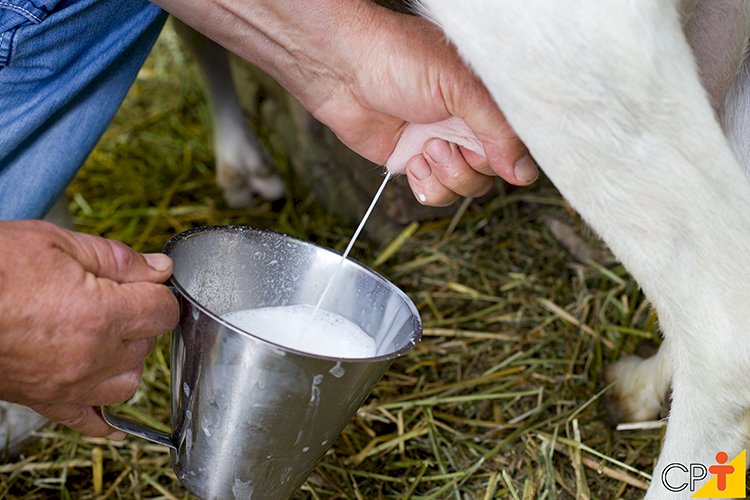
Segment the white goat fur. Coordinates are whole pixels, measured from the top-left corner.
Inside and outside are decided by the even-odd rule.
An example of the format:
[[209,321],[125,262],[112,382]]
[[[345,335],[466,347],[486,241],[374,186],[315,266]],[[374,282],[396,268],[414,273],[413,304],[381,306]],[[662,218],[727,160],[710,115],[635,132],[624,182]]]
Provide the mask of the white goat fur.
[[[728,130],[726,138],[700,79],[695,60],[682,26],[687,6],[677,0],[500,0],[422,0],[423,12],[441,26],[467,62],[479,76],[541,167],[569,202],[600,235],[637,280],[656,308],[665,339],[658,369],[670,372],[673,390],[667,433],[647,498],[675,498],[658,480],[662,467],[671,462],[710,464],[719,449],[733,456],[748,446],[750,391],[747,376],[750,365],[750,187],[740,162],[748,166],[748,139],[747,64],[731,88],[719,114]],[[741,39],[729,85],[739,71],[747,38],[747,5],[737,2],[731,19]]]

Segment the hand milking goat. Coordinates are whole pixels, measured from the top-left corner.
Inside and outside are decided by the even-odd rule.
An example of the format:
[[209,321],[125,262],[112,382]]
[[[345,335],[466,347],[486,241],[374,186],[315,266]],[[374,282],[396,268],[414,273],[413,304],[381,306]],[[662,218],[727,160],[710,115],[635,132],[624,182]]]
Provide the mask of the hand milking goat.
[[628,357],[612,367],[609,374],[625,420],[656,418],[671,382],[672,400],[667,435],[648,496],[655,498],[673,497],[659,479],[662,467],[672,462],[710,464],[720,449],[732,456],[748,445],[750,392],[744,377],[750,366],[750,336],[744,331],[750,308],[750,185],[743,171],[749,160],[750,103],[748,66],[743,64],[748,36],[749,4],[738,0],[640,0],[601,2],[597,0],[570,2],[542,0],[421,0],[423,13],[437,22],[490,91],[541,167],[573,206],[601,236],[638,281],[657,309],[665,340],[658,354],[646,361]]

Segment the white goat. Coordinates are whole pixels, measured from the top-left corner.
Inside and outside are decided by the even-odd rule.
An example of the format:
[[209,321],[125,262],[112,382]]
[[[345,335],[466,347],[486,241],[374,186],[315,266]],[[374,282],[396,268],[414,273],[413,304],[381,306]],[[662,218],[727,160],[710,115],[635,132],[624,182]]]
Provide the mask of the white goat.
[[[665,339],[658,356],[646,361],[625,360],[611,372],[631,417],[655,417],[671,380],[672,401],[665,441],[647,497],[676,498],[659,479],[666,463],[712,463],[719,449],[733,457],[749,445],[750,387],[746,378],[750,365],[750,187],[741,165],[748,166],[750,114],[748,64],[742,65],[748,37],[749,4],[742,1],[705,0],[699,3],[674,0],[422,0],[423,13],[439,24],[494,97],[543,170],[570,203],[600,235],[637,280],[656,308]],[[696,56],[703,72],[699,77]],[[687,41],[688,32],[696,55]]]

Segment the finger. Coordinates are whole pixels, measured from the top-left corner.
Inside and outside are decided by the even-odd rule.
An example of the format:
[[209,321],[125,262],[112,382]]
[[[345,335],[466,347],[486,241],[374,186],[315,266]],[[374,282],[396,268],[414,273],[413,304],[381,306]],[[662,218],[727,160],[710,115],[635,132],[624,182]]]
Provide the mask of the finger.
[[459,145],[459,150],[465,161],[471,168],[484,175],[489,176],[496,176],[497,174],[490,166],[486,157]]
[[[135,340],[128,340],[120,343],[115,352],[106,355],[100,355],[85,374],[66,386],[66,391],[59,390],[57,394],[60,401],[94,404],[112,404],[111,398],[118,402],[128,398],[137,389],[146,356],[152,351],[155,341],[154,337]],[[111,381],[103,386],[104,381]]]
[[[483,146],[487,161],[492,171],[511,184],[526,185],[534,181],[538,176],[538,170],[526,147],[513,129],[484,86],[468,72],[459,73],[458,80],[442,89],[451,114],[462,118]],[[466,81],[469,77],[473,81]]]
[[[529,154],[527,149],[499,111],[495,113],[489,113],[492,119],[481,113],[472,119],[467,119],[467,123],[474,130],[477,137],[482,143],[485,150],[487,164],[492,171],[508,182],[515,185],[527,185],[536,180],[539,175],[537,165]],[[493,126],[489,124],[487,120],[494,120],[497,125]]]
[[425,158],[421,155],[417,155],[407,162],[407,166],[406,171],[408,182],[416,198],[424,205],[437,206],[445,206],[449,205],[457,200],[459,196],[442,184],[437,176],[433,174],[431,167]]
[[153,337],[134,340],[126,340],[120,350],[120,355],[116,367],[113,366],[113,370],[102,374],[99,379],[112,378],[124,373],[135,373],[139,375],[143,368],[145,359],[152,350],[157,340]]
[[76,232],[66,231],[70,243],[65,250],[88,271],[98,277],[109,279],[119,283],[126,283],[144,281],[159,283],[166,281],[172,273],[173,265],[171,259],[163,254],[140,254],[119,241],[111,240]]
[[132,398],[138,390],[143,369],[143,364],[142,362],[135,368],[105,379],[101,380],[82,397],[72,401],[66,401],[70,403],[99,406],[103,406],[116,404],[124,402]]
[[170,289],[164,285],[142,282],[137,283],[112,284],[109,298],[116,307],[109,308],[109,324],[116,325],[120,332],[120,338],[127,340],[154,337],[171,330],[176,326],[179,318],[179,308],[176,298]]
[[109,437],[116,440],[124,438],[125,434],[121,431],[116,430],[107,424],[102,417],[98,409],[91,406],[62,403],[60,404],[53,404],[37,405],[30,407],[36,412],[49,419],[89,436],[98,437]]
[[490,190],[494,183],[493,178],[480,173],[470,166],[456,145],[440,139],[431,139],[425,146],[424,155],[430,165],[432,172],[446,188],[461,196],[472,197],[482,196]]
[[120,403],[131,399],[138,390],[143,370],[143,360],[136,364],[130,363],[129,367],[112,375],[102,372],[96,377],[79,382],[79,388],[74,391],[59,392],[57,397],[41,401],[50,404],[75,404],[89,406],[102,406]]

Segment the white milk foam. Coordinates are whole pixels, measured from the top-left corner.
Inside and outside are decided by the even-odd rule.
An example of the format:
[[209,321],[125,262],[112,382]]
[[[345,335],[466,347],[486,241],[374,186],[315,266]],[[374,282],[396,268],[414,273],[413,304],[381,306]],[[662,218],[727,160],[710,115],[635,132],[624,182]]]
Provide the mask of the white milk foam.
[[273,343],[307,353],[340,358],[368,358],[376,355],[375,341],[360,328],[344,317],[309,305],[291,305],[234,311],[223,315],[222,319],[242,330]]

